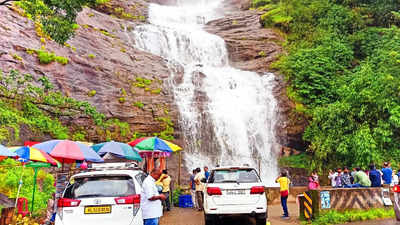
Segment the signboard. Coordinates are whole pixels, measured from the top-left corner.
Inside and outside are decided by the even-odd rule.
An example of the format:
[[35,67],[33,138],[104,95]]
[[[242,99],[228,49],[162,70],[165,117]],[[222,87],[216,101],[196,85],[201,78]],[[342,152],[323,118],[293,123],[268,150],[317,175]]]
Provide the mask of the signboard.
[[331,208],[330,199],[330,195],[329,191],[322,191],[320,192],[321,204],[321,208],[324,209],[329,209]]

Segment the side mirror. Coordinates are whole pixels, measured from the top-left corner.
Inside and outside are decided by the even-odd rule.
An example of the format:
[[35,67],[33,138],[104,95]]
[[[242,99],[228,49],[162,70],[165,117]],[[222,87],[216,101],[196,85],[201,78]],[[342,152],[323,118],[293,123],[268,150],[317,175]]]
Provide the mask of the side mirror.
[[201,179],[201,181],[202,183],[206,183],[207,182],[206,178],[205,178]]

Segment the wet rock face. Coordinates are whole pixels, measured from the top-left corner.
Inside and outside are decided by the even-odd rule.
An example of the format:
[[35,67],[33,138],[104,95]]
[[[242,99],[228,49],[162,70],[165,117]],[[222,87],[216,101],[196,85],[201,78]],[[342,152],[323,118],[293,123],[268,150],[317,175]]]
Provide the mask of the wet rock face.
[[[24,73],[29,73],[38,78],[44,75],[50,79],[56,88],[66,95],[81,101],[87,101],[96,107],[98,111],[103,113],[109,118],[117,118],[131,125],[131,131],[151,134],[162,130],[162,123],[155,118],[167,116],[164,111],[168,110],[168,116],[176,123],[177,113],[173,105],[173,98],[163,82],[170,74],[162,58],[141,51],[135,48],[131,32],[137,24],[145,22],[142,16],[146,14],[147,3],[141,0],[130,0],[128,1],[110,1],[111,7],[102,6],[97,9],[85,8],[79,15],[77,22],[80,26],[77,30],[75,37],[68,41],[67,46],[62,46],[52,41],[42,37],[36,32],[34,23],[26,18],[19,15],[16,11],[6,7],[0,7],[0,69],[7,72],[12,69],[16,69]],[[44,48],[49,52],[53,52],[58,56],[66,57],[70,61],[65,65],[55,62],[48,64],[40,64],[37,55],[27,52],[28,49],[40,49]],[[86,118],[75,118],[62,117],[61,120],[67,125],[83,127],[88,131],[89,140],[102,141],[94,131]],[[137,83],[137,78],[151,80],[151,84],[141,87]],[[136,101],[144,104],[142,108],[133,106]],[[95,95],[89,96],[90,91],[95,91]],[[15,59],[17,54],[22,59]]]
[[[215,34],[223,38],[226,42],[229,53],[230,62],[235,68],[262,73],[275,71],[270,68],[271,63],[277,60],[279,56],[283,51],[281,44],[285,40],[273,30],[262,27],[259,21],[261,13],[254,10],[246,10],[250,6],[250,2],[246,0],[226,0],[225,2],[228,6],[229,11],[225,17],[208,23],[206,28],[208,32]],[[307,147],[307,143],[302,140],[302,135],[307,124],[306,119],[299,115],[294,113],[295,104],[288,99],[286,93],[286,83],[282,76],[276,75],[277,86],[274,90],[275,97],[277,98],[279,106],[278,112],[280,119],[277,125],[277,136],[282,148],[291,148],[299,150],[303,150]]]

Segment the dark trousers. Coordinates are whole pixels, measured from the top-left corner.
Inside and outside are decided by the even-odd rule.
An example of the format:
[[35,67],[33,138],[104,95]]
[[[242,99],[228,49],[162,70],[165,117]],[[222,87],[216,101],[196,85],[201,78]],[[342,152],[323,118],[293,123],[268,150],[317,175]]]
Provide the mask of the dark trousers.
[[167,200],[163,201],[163,205],[166,209],[167,210],[169,211],[170,209],[170,197],[169,199],[170,195],[170,192],[162,192],[162,194],[164,194],[166,198],[166,199]]
[[284,216],[286,217],[290,216],[289,215],[287,207],[287,202],[288,196],[284,197],[281,197],[281,204],[284,212]]
[[199,209],[199,210],[203,210],[203,198],[204,200],[203,192],[201,191],[196,191],[196,198]]

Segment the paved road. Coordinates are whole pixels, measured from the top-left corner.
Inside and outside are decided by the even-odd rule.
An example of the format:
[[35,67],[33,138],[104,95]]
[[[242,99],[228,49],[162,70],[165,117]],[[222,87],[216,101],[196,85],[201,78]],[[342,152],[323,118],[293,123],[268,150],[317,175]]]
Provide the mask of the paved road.
[[[173,208],[173,210],[165,213],[165,214],[161,220],[160,225],[204,225],[204,219],[203,212],[199,212],[192,209]],[[293,204],[288,204],[289,208],[289,211],[292,216],[290,220],[282,220],[280,217],[281,213],[282,213],[280,205],[269,206],[269,220],[271,223],[271,225],[293,225],[300,224],[297,218],[298,218],[297,205],[292,203]],[[234,217],[232,218],[226,218],[222,220],[222,225],[255,225],[255,221],[246,217]],[[391,219],[392,220],[386,220],[364,221],[362,222],[348,223],[344,225],[400,225],[400,222],[396,224],[396,221]]]
[[[164,217],[160,220],[160,225],[204,225],[204,217],[203,212],[199,212],[192,209],[175,208],[171,211],[165,213]],[[271,225],[280,225],[299,224],[297,219],[298,217],[297,208],[296,204],[288,204],[289,211],[292,216],[290,220],[283,220],[279,217],[282,213],[281,205],[276,205],[270,206],[268,211],[270,215],[269,220],[271,223]],[[255,225],[255,220],[251,218],[243,217],[233,217],[231,218],[224,218],[221,225]]]

